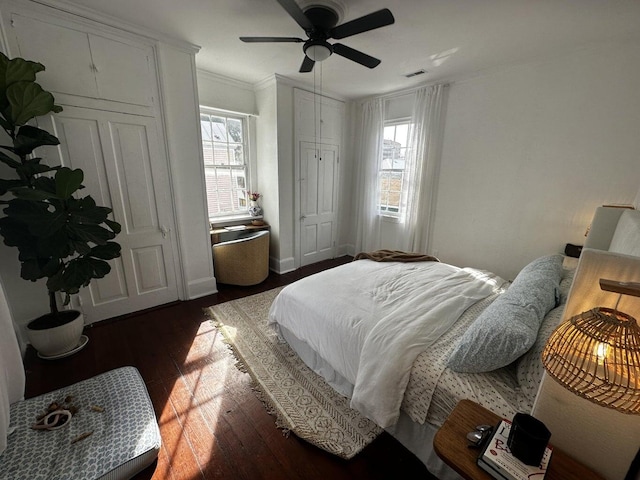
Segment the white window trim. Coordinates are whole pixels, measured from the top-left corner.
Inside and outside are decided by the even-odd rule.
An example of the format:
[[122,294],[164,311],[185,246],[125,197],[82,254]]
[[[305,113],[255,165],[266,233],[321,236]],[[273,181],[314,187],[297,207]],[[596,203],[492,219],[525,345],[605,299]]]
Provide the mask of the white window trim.
[[[247,190],[256,191],[257,168],[255,151],[256,127],[255,115],[201,105],[199,105],[199,112],[210,115],[230,116],[240,117],[244,119],[244,140],[246,164],[246,186]],[[244,223],[257,218],[250,215],[248,212],[228,215],[209,216],[207,208],[207,215],[211,227],[220,227]],[[203,148],[201,139],[200,149]]]

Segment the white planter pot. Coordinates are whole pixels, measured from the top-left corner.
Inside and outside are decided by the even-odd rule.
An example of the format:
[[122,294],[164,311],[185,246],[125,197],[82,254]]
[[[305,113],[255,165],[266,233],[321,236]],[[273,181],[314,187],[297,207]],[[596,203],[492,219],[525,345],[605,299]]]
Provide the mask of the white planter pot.
[[38,351],[41,356],[49,357],[63,354],[72,350],[78,346],[84,326],[84,318],[81,312],[73,310],[72,312],[78,313],[77,317],[65,324],[60,326],[38,330],[31,328],[32,322],[27,326],[27,336],[32,346]]

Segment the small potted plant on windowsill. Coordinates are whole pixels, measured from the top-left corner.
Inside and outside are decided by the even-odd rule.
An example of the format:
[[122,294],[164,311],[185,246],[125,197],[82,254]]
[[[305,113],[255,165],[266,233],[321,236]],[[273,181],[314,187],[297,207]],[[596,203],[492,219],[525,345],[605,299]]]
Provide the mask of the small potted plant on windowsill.
[[0,204],[5,215],[0,219],[0,232],[5,245],[18,248],[22,279],[33,281],[45,279],[49,298],[50,312],[27,324],[27,337],[42,357],[56,357],[73,350],[78,346],[84,324],[81,312],[58,309],[57,294],[64,294],[63,306],[69,305],[70,296],[89,284],[92,279],[104,277],[111,269],[107,261],[120,256],[121,245],[112,241],[122,228],[118,223],[109,219],[110,208],[97,206],[92,196],[79,196],[84,177],[83,170],[43,164],[41,158],[33,155],[34,149],[44,146],[54,146],[60,143],[58,139],[44,130],[27,124],[39,116],[62,111],[61,107],[54,104],[54,97],[35,82],[36,74],[45,69],[42,64],[18,58],[10,59],[0,52],[0,124],[10,139],[10,145],[0,145],[0,161],[14,172],[7,178],[0,178]]

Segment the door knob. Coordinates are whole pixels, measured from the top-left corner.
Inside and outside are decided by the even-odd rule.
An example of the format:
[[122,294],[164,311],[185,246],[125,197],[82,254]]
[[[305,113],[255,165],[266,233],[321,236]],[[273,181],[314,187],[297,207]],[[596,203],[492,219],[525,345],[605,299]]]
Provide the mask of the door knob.
[[172,230],[164,225],[163,224],[160,228],[161,233],[162,231],[163,238],[167,238],[168,233]]

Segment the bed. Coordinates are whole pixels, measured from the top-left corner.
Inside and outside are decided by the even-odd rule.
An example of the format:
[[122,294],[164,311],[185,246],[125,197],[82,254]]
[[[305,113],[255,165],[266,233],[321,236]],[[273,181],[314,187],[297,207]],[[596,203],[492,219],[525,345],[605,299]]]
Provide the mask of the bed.
[[[573,269],[564,267],[562,255],[549,255],[532,260],[511,283],[490,272],[457,267],[434,261],[404,263],[360,260],[305,278],[284,288],[271,307],[269,321],[280,337],[287,341],[309,367],[324,377],[334,389],[351,399],[351,406],[383,427],[423,461],[431,473],[444,480],[461,478],[437,458],[431,446],[433,435],[459,400],[469,398],[504,417],[511,418],[518,411],[531,412],[543,373],[540,356],[547,338],[560,321],[573,277]],[[600,229],[595,222],[590,235],[602,236]],[[615,230],[618,222],[611,221],[604,228]]]

